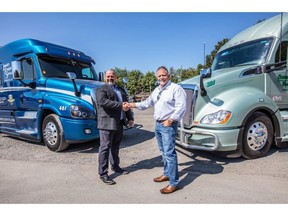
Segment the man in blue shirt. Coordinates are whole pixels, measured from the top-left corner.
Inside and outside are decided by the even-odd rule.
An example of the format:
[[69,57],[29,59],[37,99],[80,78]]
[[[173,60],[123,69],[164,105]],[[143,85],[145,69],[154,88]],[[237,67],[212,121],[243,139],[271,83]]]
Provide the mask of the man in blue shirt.
[[169,185],[159,191],[163,194],[168,194],[173,192],[179,189],[178,185],[179,181],[178,168],[178,161],[175,146],[176,135],[177,131],[178,123],[184,115],[186,110],[186,94],[183,88],[177,84],[173,83],[170,79],[170,75],[166,67],[162,66],[157,69],[156,75],[159,83],[159,85],[150,95],[145,101],[136,103],[130,103],[127,105],[131,108],[136,108],[140,110],[144,110],[154,105],[154,117],[156,121],[155,134],[160,152],[161,152],[164,164],[164,171],[162,175],[158,177],[153,179],[155,183],[158,182],[169,181]]

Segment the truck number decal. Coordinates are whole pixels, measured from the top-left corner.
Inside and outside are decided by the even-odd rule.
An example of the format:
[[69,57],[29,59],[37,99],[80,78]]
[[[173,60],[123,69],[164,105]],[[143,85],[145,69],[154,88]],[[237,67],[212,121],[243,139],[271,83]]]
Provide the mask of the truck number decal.
[[214,83],[217,81],[213,80],[206,83],[208,84],[205,86],[210,87],[216,84]]
[[67,106],[61,106],[60,105],[59,110],[63,111],[66,111],[67,110]]

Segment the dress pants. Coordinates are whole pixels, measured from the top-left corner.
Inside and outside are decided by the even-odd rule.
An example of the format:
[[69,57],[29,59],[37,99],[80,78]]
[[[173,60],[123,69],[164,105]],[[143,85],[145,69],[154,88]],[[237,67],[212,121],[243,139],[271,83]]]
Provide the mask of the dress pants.
[[98,173],[101,177],[109,175],[108,174],[108,169],[109,165],[108,164],[110,160],[110,163],[111,167],[116,168],[120,167],[119,166],[120,161],[119,156],[119,149],[123,134],[123,121],[120,121],[119,129],[117,130],[99,130],[100,134],[100,144],[99,149],[98,164],[99,162],[98,169]]

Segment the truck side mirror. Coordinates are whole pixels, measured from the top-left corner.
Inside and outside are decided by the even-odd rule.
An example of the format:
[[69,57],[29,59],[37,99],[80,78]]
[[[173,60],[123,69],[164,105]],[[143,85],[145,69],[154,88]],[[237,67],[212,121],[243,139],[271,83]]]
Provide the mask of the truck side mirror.
[[204,78],[210,78],[211,76],[211,68],[207,68],[209,69],[202,69],[200,73],[200,82],[201,96],[206,96],[207,94],[207,92],[204,86],[203,81]]
[[12,61],[11,63],[12,67],[13,79],[17,80],[21,80],[24,79],[23,73],[21,69],[21,62],[19,61]]
[[211,68],[206,68],[208,69],[202,69],[200,72],[200,74],[201,78],[210,78],[211,76]]
[[72,80],[77,78],[75,73],[73,72],[66,72],[67,77],[70,79],[72,79]]
[[123,81],[124,84],[127,84],[128,82],[128,78],[127,77],[123,77],[122,81]]
[[99,81],[103,82],[104,80],[104,73],[103,72],[99,72]]

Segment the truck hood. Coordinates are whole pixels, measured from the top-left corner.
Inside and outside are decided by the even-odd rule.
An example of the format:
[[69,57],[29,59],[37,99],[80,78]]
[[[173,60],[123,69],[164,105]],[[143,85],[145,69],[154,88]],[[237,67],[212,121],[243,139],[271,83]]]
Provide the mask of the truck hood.
[[196,76],[195,76],[189,79],[184,80],[179,83],[180,84],[198,84],[200,81],[200,75]]
[[[45,87],[45,91],[56,92],[73,96],[75,96],[75,91],[74,86],[72,80],[68,79],[56,78],[48,78],[46,81]],[[99,87],[103,85],[104,83],[102,82],[90,80],[80,80],[76,79],[75,81],[78,92],[80,92],[80,96],[82,99],[87,101],[92,104],[91,94],[91,90]]]
[[[212,74],[210,78],[206,78],[204,79],[204,83],[212,79],[221,79],[230,81],[229,79],[234,78],[239,78],[243,71],[245,71],[251,68],[251,69],[256,67],[259,66],[255,64],[255,65],[244,66],[227,68],[218,70],[212,71]],[[198,85],[200,82],[200,75],[198,75],[186,80],[181,81],[179,84],[193,84]],[[227,76],[228,77],[230,78],[228,79],[224,79],[222,78]]]

